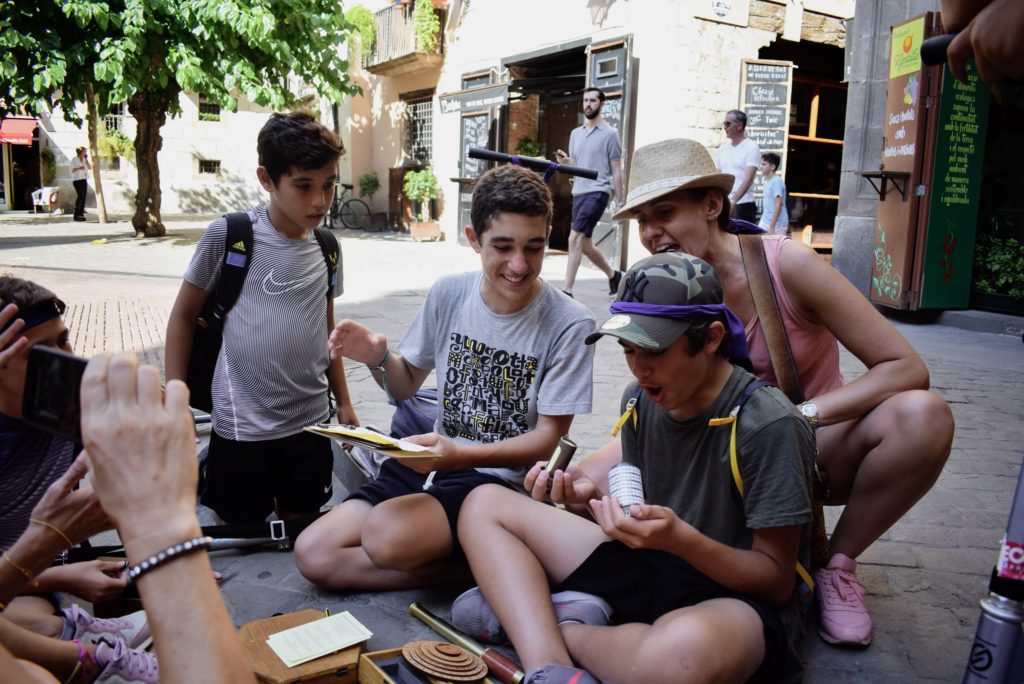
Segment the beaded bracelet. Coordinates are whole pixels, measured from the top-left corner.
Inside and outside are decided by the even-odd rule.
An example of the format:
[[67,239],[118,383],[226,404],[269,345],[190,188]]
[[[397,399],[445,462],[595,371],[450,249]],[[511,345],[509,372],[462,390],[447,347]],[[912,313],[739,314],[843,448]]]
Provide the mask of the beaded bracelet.
[[176,558],[196,551],[208,549],[213,543],[213,538],[209,536],[201,536],[172,545],[150,556],[128,570],[129,582],[136,582],[140,576]]

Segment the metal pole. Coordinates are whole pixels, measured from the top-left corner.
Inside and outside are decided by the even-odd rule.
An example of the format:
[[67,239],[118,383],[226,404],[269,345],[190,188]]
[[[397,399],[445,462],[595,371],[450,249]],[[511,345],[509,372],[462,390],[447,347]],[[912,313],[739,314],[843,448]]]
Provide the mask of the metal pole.
[[963,684],[1018,683],[1024,681],[1024,586],[1024,466],[1022,466],[1006,532],[997,565],[990,580],[988,596],[981,600],[981,616],[963,680]]

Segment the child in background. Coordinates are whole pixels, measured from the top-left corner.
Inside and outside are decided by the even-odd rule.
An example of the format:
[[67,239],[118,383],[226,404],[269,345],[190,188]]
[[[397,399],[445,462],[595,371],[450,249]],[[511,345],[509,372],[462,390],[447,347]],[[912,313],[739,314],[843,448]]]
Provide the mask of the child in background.
[[783,180],[777,173],[781,160],[778,154],[768,152],[761,155],[760,169],[765,178],[763,189],[763,205],[762,214],[759,225],[767,229],[767,233],[772,233],[785,235],[788,231],[789,219],[786,208],[786,188]]

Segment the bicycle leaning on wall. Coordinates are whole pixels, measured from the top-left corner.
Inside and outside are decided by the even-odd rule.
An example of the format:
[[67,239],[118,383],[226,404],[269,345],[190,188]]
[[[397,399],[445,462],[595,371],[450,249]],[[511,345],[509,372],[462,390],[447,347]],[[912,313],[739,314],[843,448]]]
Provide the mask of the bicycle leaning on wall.
[[339,221],[345,228],[369,230],[371,226],[369,206],[363,200],[350,196],[354,185],[346,183],[336,183],[340,189],[336,191],[328,214],[324,217],[323,226],[335,230]]

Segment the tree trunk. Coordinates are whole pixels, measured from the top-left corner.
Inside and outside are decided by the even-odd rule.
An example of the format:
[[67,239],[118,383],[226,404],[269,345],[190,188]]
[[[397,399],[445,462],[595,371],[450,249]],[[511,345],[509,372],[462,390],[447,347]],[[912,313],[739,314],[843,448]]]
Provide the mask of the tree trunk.
[[106,224],[108,219],[106,211],[104,194],[102,189],[99,163],[100,157],[98,153],[98,116],[95,99],[95,94],[90,82],[86,87],[86,99],[88,115],[88,135],[90,154],[92,158],[92,167],[94,191],[97,199],[97,211],[99,223]]
[[137,121],[138,127],[134,144],[138,174],[138,190],[136,196],[136,209],[132,221],[137,236],[160,237],[167,233],[160,216],[161,200],[158,154],[162,146],[162,137],[159,131],[165,122],[169,105],[173,98],[177,96],[178,88],[155,92],[137,92],[128,101],[128,110]]

